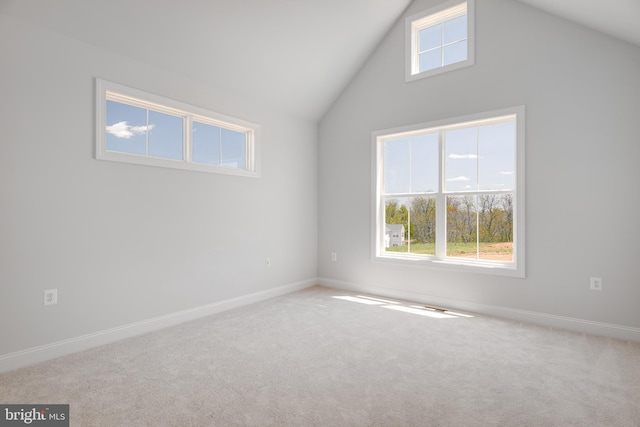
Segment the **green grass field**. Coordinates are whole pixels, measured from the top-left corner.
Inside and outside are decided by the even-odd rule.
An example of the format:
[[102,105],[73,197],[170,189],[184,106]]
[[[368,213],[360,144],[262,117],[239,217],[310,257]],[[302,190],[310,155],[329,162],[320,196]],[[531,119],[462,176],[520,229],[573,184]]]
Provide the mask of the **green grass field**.
[[[511,259],[513,251],[511,242],[493,243],[485,243],[481,242],[479,246],[480,258],[485,259],[507,260]],[[447,243],[448,256],[461,257],[475,257],[476,253],[476,242],[468,243]],[[411,245],[411,253],[433,255],[435,255],[435,243],[416,243]],[[385,251],[394,252],[408,252],[409,246],[389,247]]]

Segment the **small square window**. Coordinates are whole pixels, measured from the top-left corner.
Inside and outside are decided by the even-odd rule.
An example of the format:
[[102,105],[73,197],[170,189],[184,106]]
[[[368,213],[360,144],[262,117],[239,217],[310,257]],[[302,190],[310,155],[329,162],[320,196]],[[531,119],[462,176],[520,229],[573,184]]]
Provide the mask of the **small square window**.
[[462,2],[454,0],[440,6],[406,18],[405,22],[406,42],[406,80],[410,81],[451,70],[473,65],[474,59],[473,0]]

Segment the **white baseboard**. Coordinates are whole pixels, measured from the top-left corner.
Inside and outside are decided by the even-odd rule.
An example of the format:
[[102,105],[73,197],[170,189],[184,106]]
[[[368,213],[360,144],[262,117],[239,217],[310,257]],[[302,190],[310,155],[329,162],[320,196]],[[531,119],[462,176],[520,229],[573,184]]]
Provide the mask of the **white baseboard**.
[[12,370],[102,345],[161,329],[188,321],[244,306],[307,288],[319,284],[316,278],[289,284],[266,290],[173,313],[73,338],[2,355],[0,355],[0,373]]
[[438,297],[432,297],[428,295],[386,288],[363,285],[324,278],[318,278],[318,284],[332,288],[406,300],[463,311],[545,326],[553,328],[631,341],[640,342],[640,328],[597,322],[536,312],[521,310]]

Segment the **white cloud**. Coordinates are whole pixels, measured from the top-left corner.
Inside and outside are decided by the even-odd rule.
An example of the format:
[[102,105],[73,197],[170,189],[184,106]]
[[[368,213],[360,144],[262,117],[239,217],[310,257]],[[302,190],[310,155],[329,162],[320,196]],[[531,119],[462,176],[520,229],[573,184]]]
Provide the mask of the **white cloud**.
[[470,178],[463,176],[458,176],[460,177],[450,178],[446,180],[447,182],[464,181],[469,181],[470,179]]
[[106,127],[106,132],[115,136],[118,138],[128,139],[135,135],[140,135],[145,133],[153,129],[155,125],[141,126],[130,126],[126,121],[122,121]]
[[450,154],[448,157],[452,159],[477,159],[478,157],[478,155],[474,154]]

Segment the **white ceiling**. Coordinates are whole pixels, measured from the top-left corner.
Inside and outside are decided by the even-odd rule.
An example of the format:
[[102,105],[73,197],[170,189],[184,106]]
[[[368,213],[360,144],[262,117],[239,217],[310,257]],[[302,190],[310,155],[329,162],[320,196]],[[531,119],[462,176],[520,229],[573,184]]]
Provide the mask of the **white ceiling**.
[[0,0],[0,12],[16,16],[51,30],[151,64],[212,86],[223,85],[239,96],[314,120],[319,120],[412,0],[105,0]]
[[640,46],[640,0],[519,0],[519,1],[572,21],[634,44]]
[[[225,86],[240,97],[318,121],[412,0],[112,0],[104,1],[82,0],[0,0],[0,12],[15,16],[51,30],[156,66],[212,86]],[[640,0],[518,0],[522,2],[596,29],[640,46]]]

